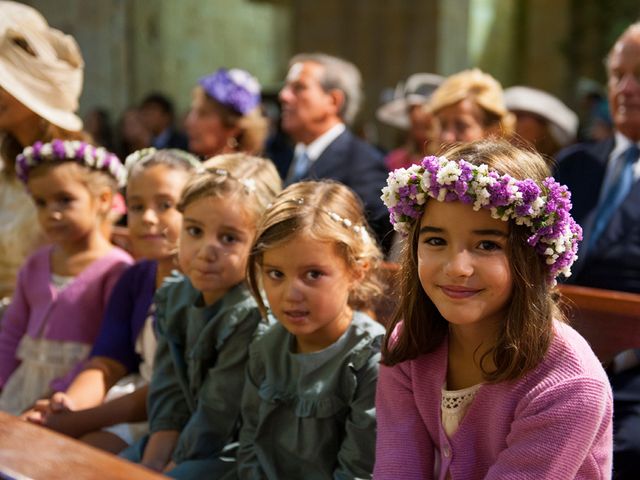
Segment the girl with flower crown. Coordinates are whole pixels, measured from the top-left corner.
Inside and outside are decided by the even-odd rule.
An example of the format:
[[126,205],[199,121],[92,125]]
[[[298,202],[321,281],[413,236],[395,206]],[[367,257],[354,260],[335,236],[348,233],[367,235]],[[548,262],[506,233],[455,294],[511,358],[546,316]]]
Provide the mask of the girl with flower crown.
[[127,253],[112,245],[104,234],[103,223],[111,210],[114,193],[127,182],[125,169],[116,156],[102,148],[96,148],[83,142],[55,140],[50,143],[37,142],[23,151],[16,160],[16,173],[25,184],[36,208],[38,220],[51,245],[41,248],[28,258],[19,273],[17,287],[11,304],[5,314],[0,335],[0,409],[17,414],[57,386],[53,380],[64,375],[86,357],[96,337],[111,290],[122,272],[133,261]]
[[170,276],[172,281],[180,277],[175,271],[177,241],[183,218],[176,208],[183,188],[190,177],[201,165],[197,158],[180,150],[159,150],[147,147],[128,156],[125,163],[128,175],[126,195],[127,200],[129,237],[133,251],[141,260],[125,271],[115,286],[109,301],[99,334],[86,363],[68,375],[62,391],[55,393],[51,399],[37,402],[36,409],[25,415],[28,420],[77,438],[93,446],[117,453],[147,433],[146,406],[147,386],[151,378],[156,342],[154,332],[155,312],[154,293]]
[[275,200],[262,219],[249,263],[248,275],[253,294],[266,317],[267,309],[260,293],[264,289],[271,314],[279,321],[252,344],[242,405],[242,425],[238,458],[238,476],[242,479],[324,479],[371,478],[374,456],[376,425],[374,403],[383,327],[361,310],[370,308],[373,297],[381,292],[375,271],[382,254],[369,232],[360,202],[354,193],[342,184],[327,181],[323,182],[301,182],[290,186]]
[[540,156],[499,141],[482,141],[451,149],[444,157],[426,157],[420,165],[391,173],[382,195],[397,230],[409,235],[402,267],[402,298],[385,337],[377,396],[378,433],[375,479],[610,478],[612,447],[612,397],[606,374],[585,340],[566,324],[553,298],[556,275],[569,275],[582,232],[570,215],[570,192],[547,175],[546,163]]
[[178,243],[178,262],[185,278],[168,282],[155,295],[157,345],[147,404],[150,433],[122,453],[123,457],[175,478],[188,479],[216,478],[234,467],[235,463],[219,458],[230,455],[222,449],[237,438],[239,419],[239,401],[244,383],[244,372],[250,340],[261,330],[260,313],[244,282],[247,262],[257,223],[263,211],[280,190],[281,182],[276,169],[269,160],[242,154],[231,154],[214,157],[203,164],[203,170],[190,178],[182,192],[178,208],[184,215]]

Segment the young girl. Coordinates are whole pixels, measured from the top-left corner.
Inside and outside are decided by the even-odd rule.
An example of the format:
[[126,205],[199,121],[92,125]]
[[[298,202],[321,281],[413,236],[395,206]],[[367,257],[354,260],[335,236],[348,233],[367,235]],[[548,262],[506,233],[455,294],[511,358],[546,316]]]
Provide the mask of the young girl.
[[121,273],[133,261],[127,253],[113,246],[104,235],[102,226],[111,209],[113,196],[118,186],[123,186],[126,180],[125,169],[116,156],[101,148],[96,148],[83,142],[55,140],[50,143],[37,143],[25,149],[16,162],[16,172],[24,182],[35,204],[40,225],[52,244],[37,251],[26,262],[20,271],[17,288],[0,330],[0,409],[17,414],[47,393],[51,381],[65,374],[77,364],[85,359],[97,334],[109,294]]
[[480,478],[611,478],[612,398],[606,375],[585,340],[564,323],[552,296],[557,274],[569,275],[582,231],[569,214],[571,194],[549,176],[542,157],[498,141],[483,141],[452,149],[443,157],[426,157],[420,165],[392,173],[382,194],[397,230],[409,235],[404,259],[401,302],[386,336],[377,394],[378,434],[375,479]]
[[156,295],[158,343],[148,401],[150,434],[124,452],[122,456],[177,478],[215,478],[236,465],[219,459],[224,446],[235,438],[238,429],[240,409],[239,401],[244,383],[244,369],[248,354],[248,346],[260,323],[260,312],[244,284],[245,273],[249,252],[261,214],[280,189],[280,178],[271,161],[242,154],[231,154],[212,158],[204,164],[205,170],[191,178],[184,189],[178,208],[183,214],[183,223],[179,239],[179,264],[186,278],[162,287]]
[[[42,401],[38,407],[46,416],[43,423],[50,428],[77,437],[90,444],[117,453],[147,432],[146,422],[129,423],[146,419],[146,386],[150,381],[156,342],[153,327],[155,305],[151,302],[155,291],[176,267],[175,256],[182,217],[177,207],[181,192],[191,174],[202,166],[195,157],[179,150],[158,150],[148,148],[134,153],[127,158],[125,165],[128,172],[127,192],[128,224],[131,245],[136,256],[144,259],[128,269],[114,287],[99,334],[88,361],[81,372],[75,371],[71,377],[73,381],[64,392],[55,393],[50,402]],[[38,414],[30,416],[31,421],[38,421]],[[101,402],[119,397],[118,401]],[[113,425],[103,431],[99,429]]]
[[238,473],[241,478],[297,479],[370,478],[373,465],[376,426],[374,400],[383,327],[358,309],[371,306],[370,301],[381,290],[374,272],[381,255],[368,230],[361,205],[354,193],[342,184],[327,181],[298,183],[287,188],[267,211],[260,225],[250,260],[248,274],[251,288],[264,316],[268,311],[260,295],[260,286],[264,287],[271,314],[279,321],[252,345],[242,403],[242,425],[238,458]]

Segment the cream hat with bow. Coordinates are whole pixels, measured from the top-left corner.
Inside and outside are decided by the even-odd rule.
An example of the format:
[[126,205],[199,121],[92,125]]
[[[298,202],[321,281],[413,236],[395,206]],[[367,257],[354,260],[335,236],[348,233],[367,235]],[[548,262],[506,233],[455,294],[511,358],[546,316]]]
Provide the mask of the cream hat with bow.
[[[82,88],[84,63],[78,45],[72,37],[48,26],[37,12],[31,12],[21,19],[19,15],[19,7],[10,2],[0,2],[0,51],[0,87],[36,114],[55,125],[69,131],[78,131],[82,129],[82,121],[75,113]],[[6,8],[10,15],[4,16]],[[31,10],[27,6],[24,12]]]

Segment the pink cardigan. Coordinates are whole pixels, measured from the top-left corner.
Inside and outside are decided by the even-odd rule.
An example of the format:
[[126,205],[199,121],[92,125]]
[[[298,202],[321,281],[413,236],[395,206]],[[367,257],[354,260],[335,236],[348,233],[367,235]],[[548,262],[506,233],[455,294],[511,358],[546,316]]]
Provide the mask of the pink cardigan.
[[59,294],[51,282],[51,268],[50,263],[51,245],[38,250],[29,257],[19,272],[17,286],[11,304],[3,316],[0,331],[0,389],[19,365],[15,356],[18,345],[24,334],[36,338],[40,336],[47,339],[80,342],[91,345],[95,340],[102,320],[103,312],[112,289],[121,274],[133,261],[129,254],[118,248],[114,248],[108,253],[95,261],[84,270],[64,289]]
[[517,381],[482,385],[457,430],[450,440],[445,434],[440,419],[441,388],[445,382],[447,362],[447,341],[435,351],[391,367],[381,366],[376,400],[378,427],[374,476],[375,480],[394,479],[434,479],[434,462],[439,458],[441,480],[450,471],[452,479],[607,479],[611,477],[612,457],[612,393],[605,373],[585,340],[569,326],[556,321],[554,338],[544,360],[538,367]]

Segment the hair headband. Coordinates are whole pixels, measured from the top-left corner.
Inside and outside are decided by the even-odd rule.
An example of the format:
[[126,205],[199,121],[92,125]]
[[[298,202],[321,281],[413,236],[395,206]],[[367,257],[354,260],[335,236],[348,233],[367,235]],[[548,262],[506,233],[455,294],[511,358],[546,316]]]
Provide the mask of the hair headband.
[[28,180],[30,170],[43,163],[53,163],[65,161],[73,161],[92,169],[102,171],[112,176],[116,181],[119,187],[125,187],[127,178],[127,171],[116,155],[101,147],[97,147],[81,141],[68,141],[56,139],[49,143],[36,142],[31,146],[26,147],[16,158],[16,174],[25,184]]
[[138,150],[137,150],[127,156],[125,160],[124,165],[128,175],[130,175],[133,168],[140,163],[145,163],[152,158],[152,156],[161,151],[163,151],[171,154],[175,157],[185,161],[187,163],[194,168],[196,172],[203,170],[202,162],[201,162],[193,155],[185,151],[178,149],[173,149],[159,150],[154,147],[148,147]]
[[220,69],[215,72],[200,79],[199,84],[209,96],[221,104],[231,109],[240,114],[245,115],[257,107],[261,101],[260,92],[260,85],[256,79],[246,71],[238,69]]
[[441,157],[430,156],[424,158],[421,164],[390,172],[381,197],[390,212],[390,218],[395,230],[407,236],[412,224],[421,217],[428,197],[441,201],[460,201],[466,204],[472,204],[474,210],[489,209],[492,217],[503,221],[514,220],[517,225],[527,225],[532,235],[526,240],[546,261],[552,281],[560,274],[568,278],[571,274],[570,267],[577,258],[578,241],[582,239],[582,230],[569,213],[571,206],[569,189],[548,176],[539,187],[533,179],[517,180],[508,175],[501,175],[484,164],[477,166],[462,159],[456,161]]

